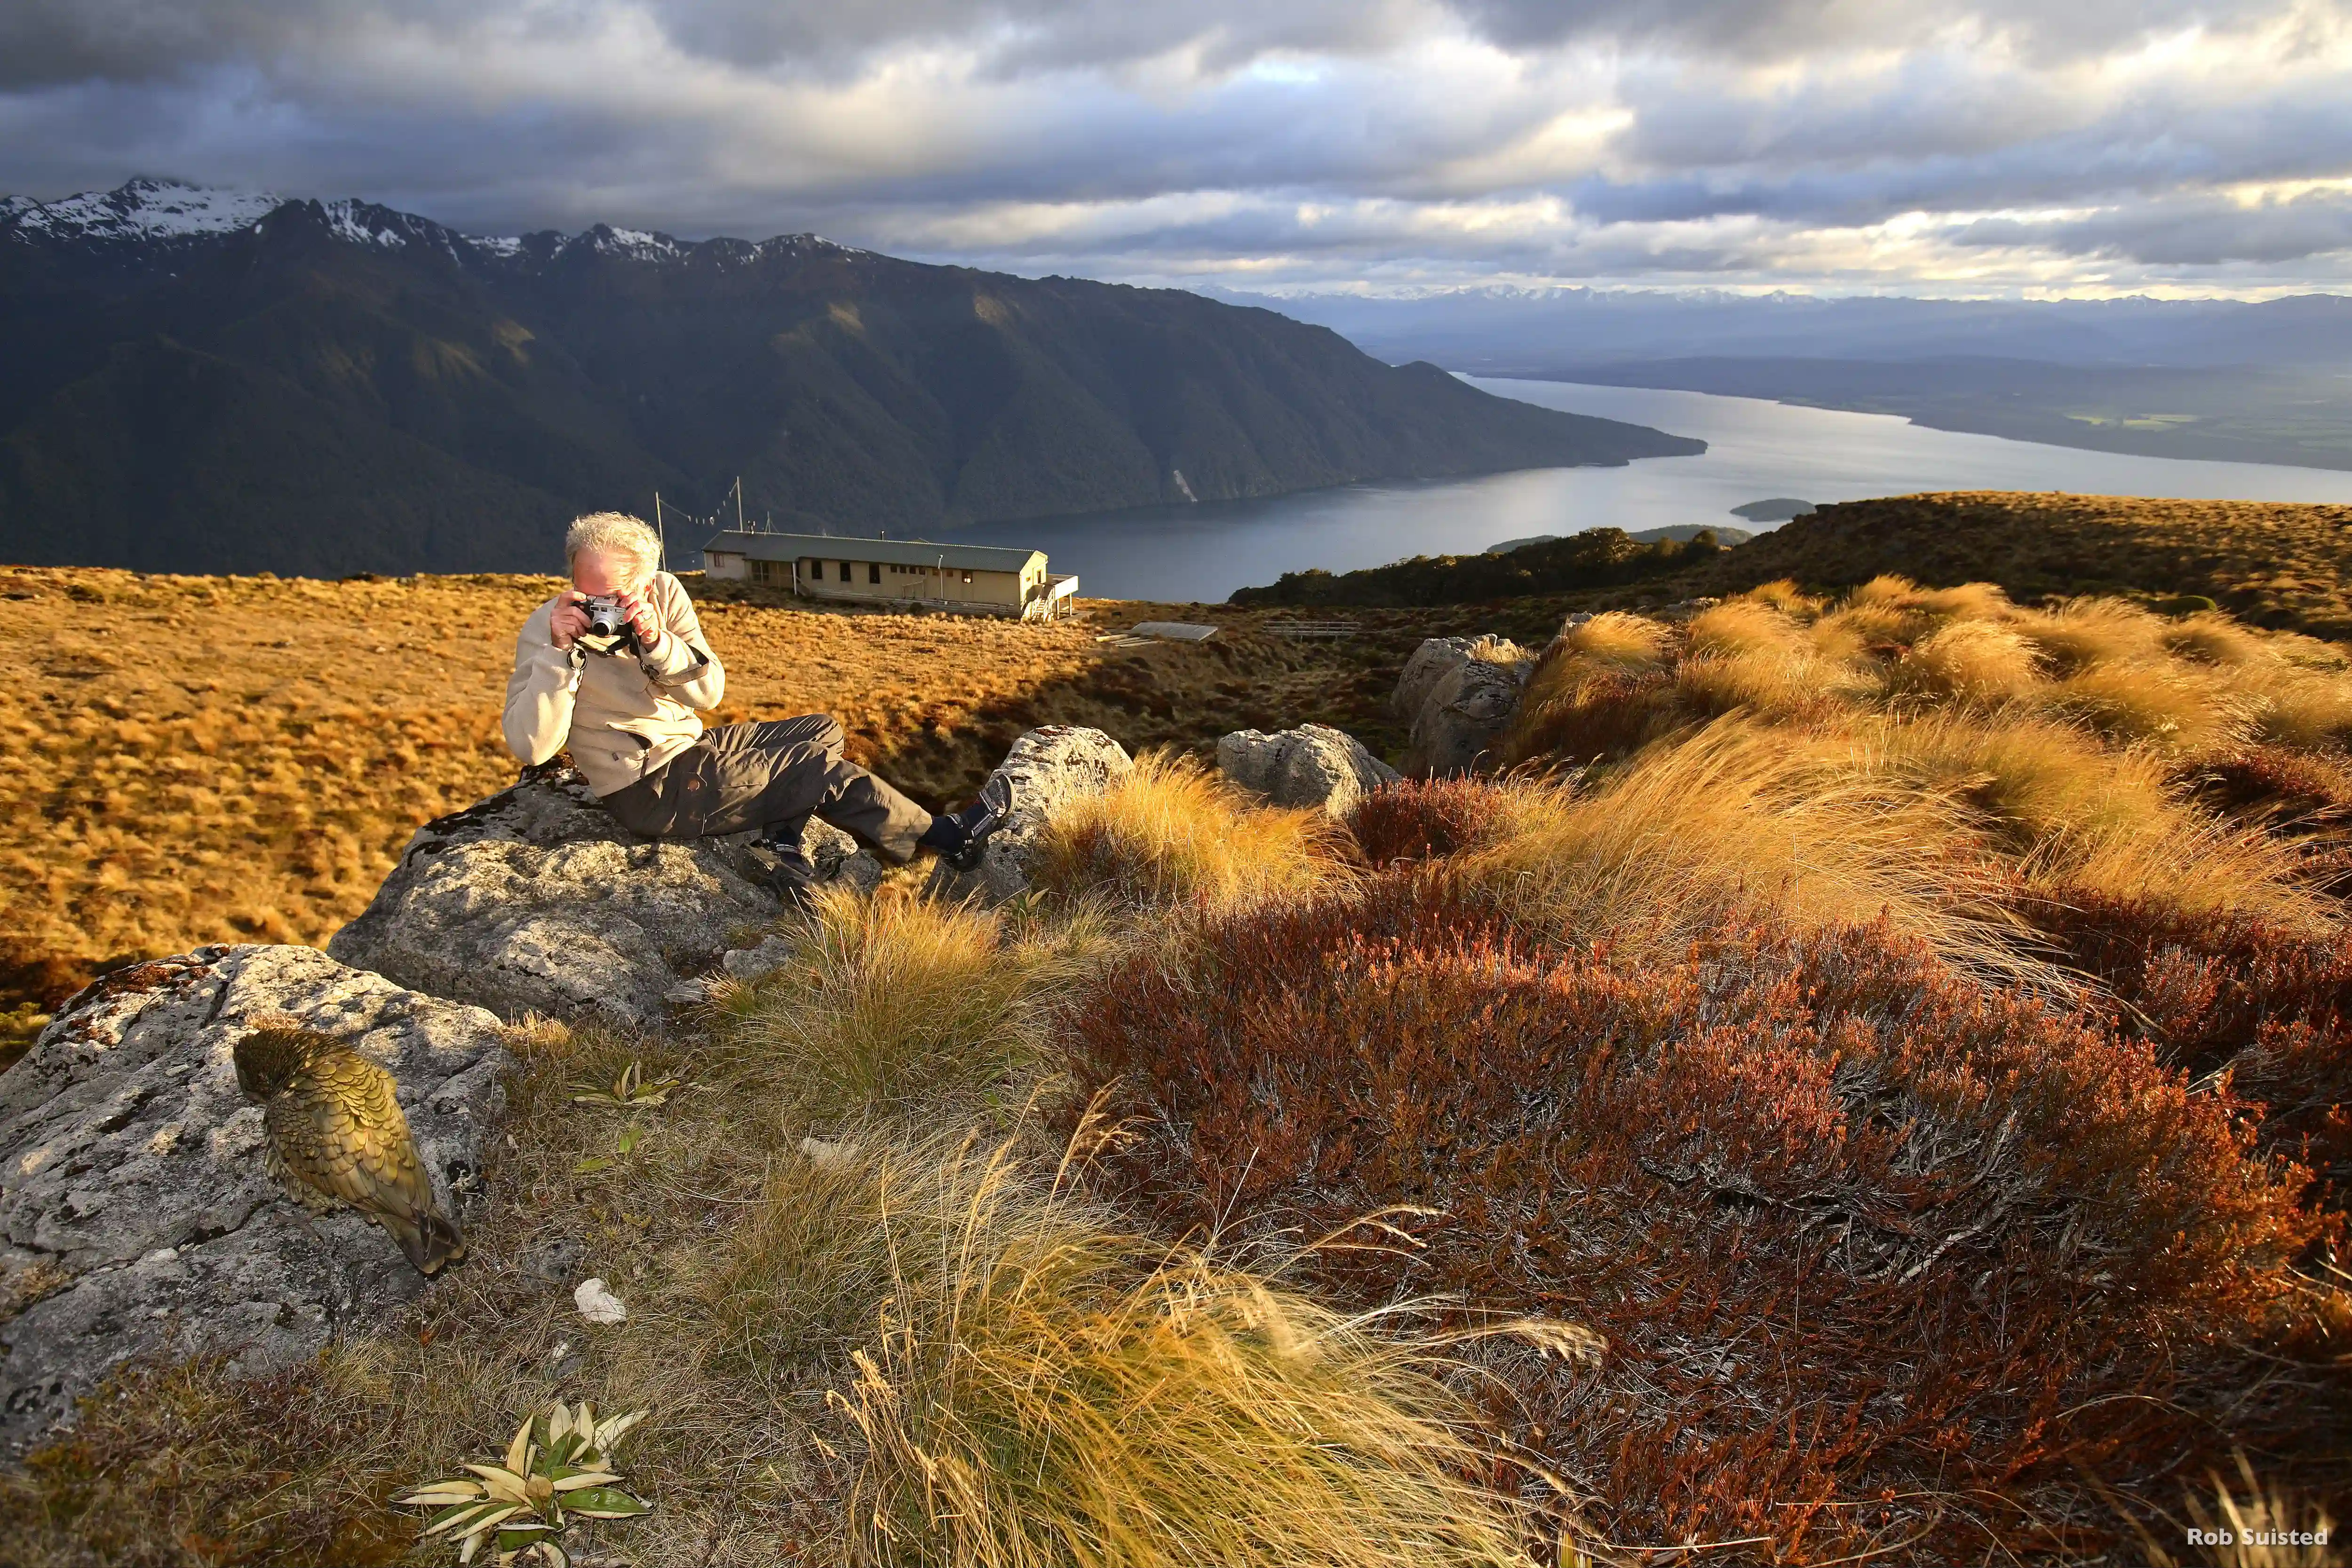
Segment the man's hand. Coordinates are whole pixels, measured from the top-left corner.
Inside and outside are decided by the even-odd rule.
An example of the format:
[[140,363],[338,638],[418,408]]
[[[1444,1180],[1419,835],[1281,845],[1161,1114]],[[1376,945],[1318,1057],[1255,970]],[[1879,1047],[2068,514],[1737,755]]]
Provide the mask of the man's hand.
[[651,600],[637,594],[620,592],[615,596],[635,634],[638,650],[650,655],[663,634],[663,627]]
[[550,620],[551,639],[559,650],[569,650],[574,640],[588,628],[587,595],[574,590],[567,590],[559,595]]

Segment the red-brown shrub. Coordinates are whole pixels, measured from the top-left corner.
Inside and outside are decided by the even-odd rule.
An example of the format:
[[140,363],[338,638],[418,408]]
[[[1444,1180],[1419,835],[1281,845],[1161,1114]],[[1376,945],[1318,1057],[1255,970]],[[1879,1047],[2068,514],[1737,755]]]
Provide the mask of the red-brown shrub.
[[2097,978],[2116,1001],[2119,1026],[2149,1037],[2163,1058],[2196,1078],[2226,1069],[2235,1096],[2265,1109],[2259,1131],[2261,1146],[2306,1166],[2318,1183],[2315,1202],[2340,1212],[2352,1198],[2352,935],[2319,941],[2274,931],[2249,920],[2191,916],[2146,904],[2070,895],[2041,922],[2067,947],[2070,963]]
[[2193,787],[2199,798],[2210,808],[2233,815],[2257,814],[2273,820],[2286,832],[2309,832],[2338,825],[2352,807],[2352,776],[2339,760],[2305,751],[2277,745],[2248,745],[2221,756],[2197,759],[2183,770],[2182,782]]
[[1346,821],[1367,861],[1377,868],[1400,861],[1430,859],[1487,842],[1499,831],[1507,808],[1504,795],[1492,784],[1474,779],[1454,778],[1424,781],[1408,780],[1360,796]]
[[1991,1544],[2065,1553],[2102,1539],[2082,1470],[2137,1498],[2164,1498],[2182,1468],[2326,1408],[2244,1373],[2227,1344],[2275,1329],[2291,1311],[2284,1267],[2326,1223],[2294,1204],[2305,1177],[2253,1158],[2243,1108],[2226,1094],[2195,1094],[2144,1045],[1982,990],[1873,930],[1801,943],[1730,932],[1669,967],[1638,967],[1601,950],[1545,952],[1438,878],[1389,875],[1357,895],[1223,921],[1203,931],[1180,967],[1139,954],[1111,977],[1082,1019],[1086,1088],[1118,1082],[1137,1137],[1107,1158],[1106,1176],[1167,1225],[1321,1235],[1394,1204],[1443,1212],[1405,1221],[1420,1248],[1316,1253],[1320,1282],[1366,1307],[1435,1291],[1483,1310],[1555,1315],[1599,1329],[1612,1347],[1598,1374],[1495,1351],[1496,1418],[1591,1498],[1585,1514],[1622,1542],[1756,1538],[1770,1560],[1821,1560],[1919,1538],[1912,1554],[1978,1562]]
[[1693,718],[1682,712],[1673,675],[1667,669],[1578,665],[1573,670],[1556,672],[1547,667],[1564,657],[1555,647],[1529,681],[1528,694],[1499,744],[1499,754],[1506,764],[1547,760],[1576,763],[1622,756]]

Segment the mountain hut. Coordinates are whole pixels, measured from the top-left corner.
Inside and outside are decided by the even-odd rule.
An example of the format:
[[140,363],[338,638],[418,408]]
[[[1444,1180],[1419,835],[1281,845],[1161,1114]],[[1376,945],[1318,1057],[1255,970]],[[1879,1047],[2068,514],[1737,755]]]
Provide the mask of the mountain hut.
[[1076,594],[1077,577],[1050,574],[1045,552],[1015,548],[818,535],[728,531],[714,535],[702,548],[709,577],[788,587],[800,595],[1044,619],[1055,618]]

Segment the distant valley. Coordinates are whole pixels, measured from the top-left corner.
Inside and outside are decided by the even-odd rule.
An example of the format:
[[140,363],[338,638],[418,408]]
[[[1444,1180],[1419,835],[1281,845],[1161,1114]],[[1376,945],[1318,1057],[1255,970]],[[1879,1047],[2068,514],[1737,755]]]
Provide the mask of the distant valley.
[[137,181],[114,192],[50,205],[0,198],[0,561],[200,572],[347,573],[545,569],[562,522],[583,509],[649,510],[656,491],[688,512],[712,513],[739,474],[747,512],[791,528],[867,533],[1267,495],[1374,479],[1425,479],[1697,453],[1705,443],[1487,395],[1430,364],[1384,365],[1329,330],[1185,293],[919,265],[804,237],[688,243],[612,227],[487,239],[363,201],[324,204]]
[[1707,357],[1557,367],[1536,379],[1705,392],[1901,416],[1928,427],[2134,455],[2352,469],[2352,368],[2308,366],[2230,367],[2065,365],[2014,359],[1958,358],[1895,362],[1788,358],[1735,359]]
[[1425,359],[1477,375],[1694,391],[1902,416],[1929,427],[2132,455],[2352,469],[2352,298],[2313,294],[2266,301],[2126,300],[2028,301],[1662,294],[1576,289],[1480,289],[1401,299],[1309,295],[1262,301],[1332,328],[1384,360]]

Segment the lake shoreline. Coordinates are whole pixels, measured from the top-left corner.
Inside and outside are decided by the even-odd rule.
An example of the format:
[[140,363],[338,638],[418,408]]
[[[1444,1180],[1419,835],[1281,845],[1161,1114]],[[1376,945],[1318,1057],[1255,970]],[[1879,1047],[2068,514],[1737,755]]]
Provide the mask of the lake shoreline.
[[958,542],[1022,545],[1045,550],[1055,572],[1076,572],[1086,595],[1208,605],[1294,570],[1360,570],[1419,554],[1476,553],[1499,540],[1595,528],[1738,524],[1732,508],[1766,498],[1798,497],[1815,504],[1949,490],[2015,490],[2189,499],[2352,502],[2352,474],[2322,468],[2114,454],[1924,426],[1897,415],[1828,410],[1721,395],[1571,383],[1475,379],[1481,389],[1570,412],[1612,417],[1708,441],[1705,455],[1637,459],[1630,464],[1515,470],[1465,479],[1365,482],[1265,498],[976,524],[954,531]]

